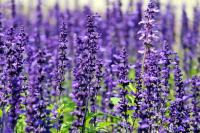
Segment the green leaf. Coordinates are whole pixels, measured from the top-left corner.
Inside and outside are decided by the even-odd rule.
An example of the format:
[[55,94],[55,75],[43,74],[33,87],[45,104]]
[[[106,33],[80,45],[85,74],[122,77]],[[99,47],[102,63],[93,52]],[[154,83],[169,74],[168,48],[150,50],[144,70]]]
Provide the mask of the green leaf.
[[21,109],[25,109],[27,107],[25,105],[21,104],[19,105],[21,105]]
[[135,119],[134,124],[134,126],[135,128],[139,126],[138,121],[140,121],[140,119]]
[[120,84],[117,85],[122,89],[123,89],[123,86]]
[[[73,108],[76,107],[76,103],[74,102],[73,102],[66,104],[62,104],[57,111],[58,111],[58,114],[61,115],[66,111],[71,109],[75,109]],[[63,108],[64,108],[64,109],[63,110]]]
[[72,125],[72,123],[66,122],[67,123],[63,123],[61,127],[61,129],[67,129],[71,127]]
[[120,98],[113,97],[110,99],[114,105],[118,105],[120,103],[118,103],[120,100]]
[[85,123],[85,127],[89,128],[89,121],[94,117],[91,117],[87,119]]
[[162,124],[164,125],[162,126],[167,126],[167,122],[166,122]]
[[4,111],[0,110],[0,117],[3,117],[3,112]]
[[93,117],[105,115],[109,117],[115,118],[119,120],[121,120],[123,119],[116,116],[114,116],[101,112],[98,113],[94,114],[91,115],[92,119]]
[[59,114],[61,110],[64,106],[64,105],[63,103],[59,108],[58,110],[57,108],[57,110]]
[[8,112],[8,111],[11,107],[11,105],[10,105],[6,108],[6,112]]
[[117,123],[104,122],[102,123],[101,123],[97,126],[101,128],[103,127],[113,125]]
[[106,116],[114,118],[116,119],[121,120],[123,119],[116,116],[114,116],[107,114],[104,113],[104,115],[108,115]]
[[25,93],[20,93],[21,96],[25,96]]
[[134,97],[131,95],[130,95],[125,96],[129,98],[127,99],[130,99],[133,106],[134,102]]
[[168,119],[169,117],[169,115],[171,111],[169,110],[168,109],[165,115]]
[[128,87],[133,91],[136,93],[136,88],[134,88],[132,83],[129,83]]
[[56,128],[52,128],[51,131],[53,133],[57,133],[57,129]]
[[24,115],[20,115],[20,119],[18,119],[17,123],[16,127],[17,125],[17,133],[25,133],[24,129],[23,131],[24,127],[26,127],[26,125],[27,125],[25,121],[26,117]]
[[105,115],[109,117],[116,118],[114,119],[123,120],[121,118],[114,116],[101,112],[94,114],[92,114],[87,118],[85,123],[85,127],[89,128],[89,121],[93,118],[99,116]]
[[62,114],[66,111],[71,109],[72,108],[67,108],[63,110],[60,114]]
[[48,110],[52,110],[54,108],[53,104],[50,104],[47,108]]
[[107,132],[109,132],[105,129],[101,128],[101,129],[96,130],[99,131],[97,130]]
[[68,108],[72,108],[77,107],[75,102],[71,102],[71,103],[66,104],[67,109]]
[[21,130],[18,131],[17,129],[17,133],[27,133],[25,131]]
[[[133,117],[131,117],[134,111],[132,110],[127,110],[127,114],[129,115],[128,120],[130,123],[133,123]],[[134,117],[134,119],[135,119],[135,118]]]
[[101,131],[108,132],[108,131],[102,128],[98,127],[93,127],[89,129],[88,132],[89,133],[94,133],[94,131]]

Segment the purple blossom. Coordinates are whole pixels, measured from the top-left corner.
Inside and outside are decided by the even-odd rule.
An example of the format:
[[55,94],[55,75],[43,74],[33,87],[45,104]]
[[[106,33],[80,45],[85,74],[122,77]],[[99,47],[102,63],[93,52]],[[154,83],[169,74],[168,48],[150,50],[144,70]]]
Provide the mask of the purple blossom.
[[200,132],[200,128],[199,128],[198,124],[200,120],[200,119],[199,115],[198,115],[200,111],[200,107],[198,106],[199,102],[200,101],[196,98],[199,96],[199,89],[198,80],[196,75],[193,75],[193,76],[191,80],[191,88],[192,86],[191,91],[193,92],[192,96],[191,107],[192,118],[193,117],[191,120],[192,124],[191,122],[191,126],[194,128],[190,130],[193,131],[195,133],[196,133]]
[[[10,133],[15,132],[39,133],[62,132],[78,133],[95,132],[102,133],[107,131],[115,133],[120,132],[129,133],[135,131],[140,133],[153,132],[165,133],[170,132],[199,132],[199,91],[200,80],[198,76],[189,77],[193,74],[199,75],[199,48],[198,44],[199,38],[199,13],[198,4],[193,8],[194,12],[192,22],[187,15],[187,5],[183,6],[180,33],[174,28],[177,23],[178,14],[176,12],[180,9],[169,3],[163,5],[160,1],[149,0],[148,6],[144,13],[144,18],[142,18],[142,12],[143,2],[130,0],[124,13],[122,9],[124,6],[124,1],[120,0],[113,1],[105,0],[106,4],[106,11],[102,13],[103,18],[96,14],[93,16],[92,2],[81,10],[81,5],[75,0],[75,9],[70,9],[67,2],[64,10],[61,11],[58,0],[54,6],[49,6],[41,0],[37,0],[36,7],[30,0],[27,13],[23,13],[23,3],[17,3],[16,0],[5,1],[1,2],[1,7],[4,12],[0,12],[0,128],[0,132]],[[179,52],[177,54],[170,49],[180,50],[180,46],[175,43],[179,38],[183,52]],[[129,78],[136,78],[133,84]],[[71,107],[72,100],[77,106]],[[129,61],[133,62],[134,66],[128,65]],[[59,33],[59,24],[61,23],[60,34]],[[158,8],[163,7],[159,13]],[[184,73],[180,72],[183,67]],[[45,15],[43,11],[49,13]],[[19,30],[19,34],[14,32]],[[176,69],[174,72],[170,68]],[[65,89],[66,95],[63,94]],[[19,25],[23,25],[20,29]],[[172,71],[174,75],[171,77]]]
[[152,48],[153,44],[152,45],[153,38],[157,38],[156,36],[157,30],[156,32],[154,28],[156,24],[154,18],[154,15],[152,15],[160,10],[156,9],[155,10],[154,1],[155,0],[150,0],[148,4],[148,8],[145,11],[145,16],[146,20],[141,20],[143,21],[139,22],[139,24],[143,24],[144,25],[144,29],[140,30],[138,33],[142,35],[140,38],[140,40],[143,40],[143,44],[146,46],[147,44],[147,46],[151,46]]
[[58,63],[58,88],[57,88],[59,91],[59,101],[60,99],[61,93],[64,89],[63,86],[62,86],[65,79],[64,77],[65,73],[65,68],[66,68],[68,64],[67,60],[68,62],[68,58],[66,57],[66,53],[67,45],[66,47],[67,39],[66,41],[67,37],[67,30],[65,21],[62,21],[62,23],[60,29],[61,30],[60,34],[60,38],[61,38],[59,47],[59,51],[58,55],[59,53],[58,60],[59,60]]
[[[126,64],[128,63],[127,60],[128,55],[125,48],[124,49],[123,47],[122,52],[120,56],[122,59],[121,58],[121,62],[118,66],[119,79],[118,82],[123,88],[121,88],[119,93],[120,97],[121,98],[119,102],[119,106],[118,109],[120,113],[125,119],[125,123],[128,123],[127,120],[129,116],[127,113],[127,111],[131,109],[131,105],[129,105],[128,101],[129,101],[126,97],[129,93],[126,89],[127,86],[131,83],[133,82],[126,77],[128,75],[129,71],[129,66]],[[127,127],[124,128],[126,128],[126,132],[127,132]],[[129,128],[128,130],[130,130],[130,126]]]
[[[174,102],[171,102],[169,109],[170,110],[169,117],[169,123],[167,124],[173,124],[173,128],[172,129],[176,132],[180,132],[182,131],[189,132],[189,127],[190,129],[189,122],[190,122],[189,117],[190,113],[189,115],[190,110],[189,110],[188,106],[185,106],[186,101],[183,100],[183,98],[185,94],[185,90],[181,76],[182,76],[181,71],[178,65],[177,64],[174,71],[174,75],[175,85],[177,87],[175,91],[177,92],[174,94],[176,99],[175,100]],[[170,129],[171,131],[170,127],[168,130]]]

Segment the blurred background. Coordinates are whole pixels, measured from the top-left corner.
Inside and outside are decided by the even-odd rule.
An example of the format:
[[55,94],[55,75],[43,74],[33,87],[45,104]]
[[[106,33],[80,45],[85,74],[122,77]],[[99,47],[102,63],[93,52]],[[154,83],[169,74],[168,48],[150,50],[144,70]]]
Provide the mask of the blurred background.
[[[74,10],[75,8],[80,10],[84,10],[84,6],[88,6],[93,12],[96,12],[102,16],[100,17],[105,17],[106,7],[106,1],[108,0],[41,0],[41,7],[44,20],[45,18],[46,20],[50,13],[48,9],[50,9],[54,8],[56,3],[58,3],[59,7],[59,9],[63,12],[67,9]],[[175,30],[178,32],[180,28],[181,24],[182,12],[182,8],[184,4],[188,19],[190,20],[189,24],[190,26],[194,18],[194,7],[199,5],[200,1],[200,0],[155,0],[155,1],[160,3],[160,11],[163,13],[167,12],[166,11],[166,6],[169,2],[173,7],[173,9],[175,14],[176,24]],[[17,12],[19,12],[19,11],[25,15],[29,15],[29,19],[30,18],[34,20],[35,18],[35,14],[31,11],[35,10],[36,6],[37,6],[38,0],[14,0],[16,5],[15,7]],[[11,2],[13,0],[0,0],[0,4],[1,12],[3,12],[3,15],[7,14],[9,17],[10,12],[11,12],[10,8]],[[143,2],[142,6],[143,12],[146,8],[149,0],[133,0],[133,10],[136,9],[136,3],[139,2]],[[121,8],[123,12],[126,12],[128,8],[130,1],[131,0],[121,0],[122,4]],[[117,3],[117,0],[109,0],[110,6],[111,7],[113,2]]]
[[[41,0],[42,4],[42,9],[44,12],[47,11],[48,8],[50,8],[54,7],[55,3],[58,2],[61,10],[64,10],[66,7],[72,10],[76,8],[74,7],[78,7],[80,9],[84,9],[82,8],[86,5],[90,7],[94,12],[98,12],[100,14],[106,11],[106,0]],[[186,5],[186,10],[188,14],[189,19],[193,19],[193,7],[200,3],[200,0],[156,0],[154,1],[159,1],[161,6],[161,11],[165,11],[164,6],[168,3],[170,3],[175,6],[174,7],[178,18],[180,19],[181,13],[181,9],[184,4]],[[18,8],[20,8],[26,14],[27,14],[29,9],[30,9],[30,6],[33,7],[37,5],[37,0],[15,0],[15,3],[18,5],[22,5],[17,7]],[[122,10],[125,11],[127,10],[130,0],[121,0],[122,4]],[[143,3],[143,9],[145,9],[149,0],[133,0],[135,3],[139,1],[142,1]],[[2,6],[3,5],[5,5],[5,2],[8,6],[11,1],[12,0],[0,0]],[[116,1],[118,0],[109,0],[110,2],[111,3]],[[5,10],[2,7],[1,5],[1,9],[1,10]]]
[[[32,29],[39,29],[41,33],[41,38],[45,38],[46,31],[50,36],[54,36],[58,35],[59,31],[59,26],[62,20],[66,20],[68,27],[73,28],[70,32],[69,40],[73,43],[74,35],[80,36],[85,34],[85,30],[86,16],[92,14],[97,13],[101,16],[101,20],[98,25],[100,30],[99,32],[105,35],[112,30],[116,28],[120,36],[123,36],[124,33],[119,33],[124,30],[125,30],[128,37],[131,43],[139,39],[137,33],[141,28],[138,24],[142,19],[149,0],[0,0],[0,11],[2,14],[2,19],[4,31],[11,25],[16,25],[17,29],[21,25],[27,25],[28,30],[28,34],[32,35],[32,38],[30,35],[30,42],[34,40],[35,32],[36,31]],[[162,32],[160,38],[163,38],[163,36],[170,36],[165,33],[172,34],[173,38],[175,37],[171,43],[181,45],[181,40],[180,36],[184,38],[183,34],[187,33],[194,32],[196,23],[194,18],[195,14],[199,16],[199,6],[200,0],[154,0],[156,5],[160,9],[160,13],[155,14],[155,19],[158,24],[157,27],[159,32]],[[122,37],[120,44],[124,44],[124,38]],[[179,47],[174,47],[175,51],[180,51]],[[106,28],[106,25],[111,25],[111,29]],[[114,38],[114,31],[111,35],[112,38]],[[142,41],[137,41],[138,46]],[[200,21],[198,17],[196,17],[196,21]],[[116,19],[121,19],[118,23]],[[126,28],[128,25],[128,31]],[[187,35],[190,40],[189,35]],[[133,36],[135,37],[133,40]],[[110,16],[107,18],[105,17]]]

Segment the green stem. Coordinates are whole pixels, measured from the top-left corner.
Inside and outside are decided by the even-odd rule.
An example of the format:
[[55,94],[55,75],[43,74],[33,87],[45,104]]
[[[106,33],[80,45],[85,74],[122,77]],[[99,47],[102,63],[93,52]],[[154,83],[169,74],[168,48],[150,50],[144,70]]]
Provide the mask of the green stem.
[[90,86],[88,91],[89,91],[86,101],[86,104],[84,116],[83,122],[82,133],[86,132],[85,131],[85,125],[87,112],[88,105],[90,92]]
[[[140,75],[145,76],[143,75],[144,73],[144,66],[146,55],[147,50],[148,46],[146,44],[145,49],[144,56],[143,56],[142,69],[142,74]],[[142,89],[144,86],[144,77],[142,80]]]
[[58,103],[60,103],[61,92],[60,90],[59,95]]
[[[96,98],[97,96],[95,92],[95,115],[97,113],[96,106],[96,101],[97,103]],[[94,117],[94,127],[96,127],[96,118],[98,117]]]

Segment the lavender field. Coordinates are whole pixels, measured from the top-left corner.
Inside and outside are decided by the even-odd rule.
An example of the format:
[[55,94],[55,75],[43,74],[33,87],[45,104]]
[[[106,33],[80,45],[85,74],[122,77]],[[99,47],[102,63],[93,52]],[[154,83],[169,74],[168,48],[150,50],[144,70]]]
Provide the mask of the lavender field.
[[[38,0],[36,6],[29,7],[28,13],[25,15],[20,7],[26,6],[22,2],[20,6],[15,0],[7,0],[8,2],[0,2],[1,11],[0,12],[0,133],[200,133],[200,33],[200,7],[197,2],[193,8],[193,19],[191,20],[186,10],[187,4],[183,4],[181,9],[169,2],[163,5],[157,0],[149,0],[147,6],[140,0],[130,0],[126,11],[122,11],[122,0],[108,1],[110,0],[104,0],[106,4],[106,10],[97,13],[93,11],[91,5],[85,6],[82,10],[77,6],[72,10],[67,7],[62,11],[58,2],[53,7],[42,10],[43,0]],[[176,15],[177,10],[181,10],[181,17]],[[182,19],[180,23],[177,17]]]

